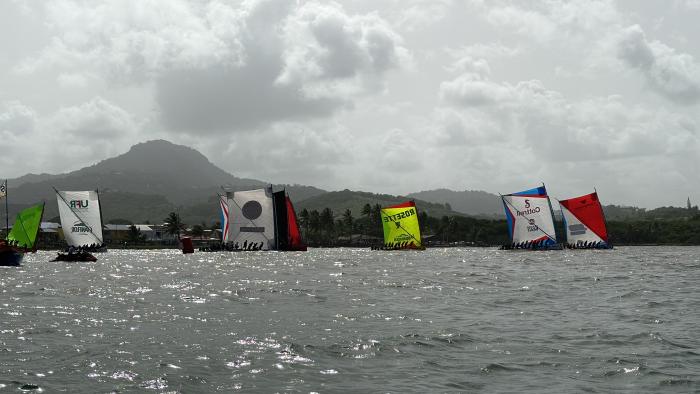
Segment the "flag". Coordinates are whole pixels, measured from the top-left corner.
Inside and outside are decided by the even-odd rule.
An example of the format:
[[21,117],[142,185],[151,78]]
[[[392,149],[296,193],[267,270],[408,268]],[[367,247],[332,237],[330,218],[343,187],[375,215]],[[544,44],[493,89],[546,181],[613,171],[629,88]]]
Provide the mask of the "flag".
[[7,193],[7,180],[6,180],[1,184],[0,185],[0,198],[5,197]]

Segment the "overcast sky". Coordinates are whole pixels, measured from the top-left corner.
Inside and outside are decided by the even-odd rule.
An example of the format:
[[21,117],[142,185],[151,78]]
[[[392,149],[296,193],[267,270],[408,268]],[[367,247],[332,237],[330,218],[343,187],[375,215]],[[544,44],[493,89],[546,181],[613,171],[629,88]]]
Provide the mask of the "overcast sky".
[[397,194],[443,187],[509,193],[546,183],[551,196],[563,199],[598,189],[603,202],[651,207],[700,202],[700,0],[617,1],[355,0],[345,2],[270,0],[248,1],[167,0],[53,1],[0,1],[0,178],[31,173],[71,171],[124,152],[134,143],[161,138],[198,149],[217,165],[235,175],[280,183],[301,183],[331,190],[348,189]]

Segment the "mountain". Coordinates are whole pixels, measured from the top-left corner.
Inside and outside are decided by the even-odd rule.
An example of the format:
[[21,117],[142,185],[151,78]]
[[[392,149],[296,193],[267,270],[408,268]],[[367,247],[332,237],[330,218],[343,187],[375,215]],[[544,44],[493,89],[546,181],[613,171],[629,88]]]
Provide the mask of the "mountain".
[[98,189],[104,193],[115,192],[165,196],[170,201],[176,204],[181,204],[214,194],[223,185],[239,188],[259,187],[267,183],[257,180],[237,178],[212,164],[208,159],[196,150],[162,140],[156,140],[135,145],[127,152],[116,157],[104,160],[94,165],[65,174],[53,176],[42,175],[33,177],[33,182],[27,180],[27,176],[8,181],[10,188],[19,183],[15,190],[10,189],[13,201],[30,202],[43,199],[48,200],[54,199],[52,186],[60,190],[83,190]]
[[[168,212],[181,208],[184,220],[207,221],[209,210],[192,208],[200,204],[207,204],[211,198],[222,191],[222,186],[229,190],[243,190],[263,187],[269,183],[263,181],[236,177],[214,165],[201,153],[191,148],[162,140],[154,140],[132,146],[128,152],[75,171],[63,174],[28,174],[18,178],[8,180],[11,215],[22,208],[42,200],[47,203],[44,218],[48,220],[58,216],[54,187],[60,190],[99,190],[103,208],[104,221],[123,219],[136,222],[141,221],[161,222]],[[276,188],[286,188],[290,195],[300,199],[314,196],[326,192],[315,187],[298,185],[280,185]],[[212,210],[216,216],[216,203]],[[188,218],[185,213],[193,215]]]
[[[355,218],[362,216],[362,208],[367,204],[373,205],[378,204],[384,207],[404,202],[412,199],[405,196],[397,196],[357,191],[346,190],[329,192],[299,201],[295,206],[297,213],[304,209],[312,210],[314,209],[319,211],[327,207],[331,209],[336,216],[341,216],[346,209],[350,209]],[[442,204],[431,203],[414,198],[419,212],[425,212],[430,216],[436,217],[460,215],[460,213],[449,210]]]
[[12,187],[17,187],[23,184],[28,183],[34,183],[48,180],[60,177],[63,175],[55,175],[43,173],[41,174],[33,174],[31,173],[9,180],[8,181]]
[[[134,145],[128,152],[72,172],[61,174],[28,174],[8,181],[9,204],[11,218],[20,209],[42,200],[46,202],[44,220],[51,220],[59,216],[53,186],[60,190],[83,190],[100,189],[104,223],[117,219],[138,223],[161,223],[170,211],[178,211],[185,223],[210,225],[219,220],[217,194],[222,192],[221,186],[233,191],[259,188],[270,184],[260,180],[239,178],[214,165],[201,153],[191,148],[161,140],[155,140]],[[416,200],[419,210],[435,217],[458,214],[502,218],[502,206],[499,196],[481,191],[454,191],[446,189],[429,190],[402,196],[396,196],[348,190],[329,192],[312,186],[279,184],[272,187],[276,190],[286,189],[298,210],[331,208],[338,216],[349,208],[355,217],[360,217],[365,204],[386,206],[412,199]],[[694,217],[698,208],[686,209],[666,207],[648,211],[639,208],[606,206],[605,211],[609,220],[621,219]]]
[[408,197],[414,198],[434,203],[443,204],[447,203],[452,210],[465,214],[475,216],[486,216],[490,217],[503,215],[503,206],[500,197],[494,194],[482,191],[467,190],[463,191],[455,191],[447,189],[437,189],[433,190],[423,191],[409,194]]

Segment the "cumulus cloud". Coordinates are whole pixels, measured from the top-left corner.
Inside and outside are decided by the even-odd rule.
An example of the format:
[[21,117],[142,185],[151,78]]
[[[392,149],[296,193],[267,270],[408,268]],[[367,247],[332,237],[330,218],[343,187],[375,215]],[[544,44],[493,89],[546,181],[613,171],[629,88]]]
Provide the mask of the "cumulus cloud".
[[56,132],[68,137],[90,140],[105,140],[120,139],[134,135],[139,127],[130,114],[100,97],[96,97],[90,101],[77,106],[62,108],[45,121]]
[[620,14],[614,2],[610,0],[596,0],[581,2],[538,0],[525,3],[509,1],[481,2],[475,2],[484,14],[487,21],[498,27],[511,30],[519,35],[531,38],[540,43],[550,43],[554,41],[582,43],[591,38],[590,32],[601,32],[618,23],[620,19]]
[[267,129],[254,133],[245,133],[213,146],[204,147],[211,154],[213,161],[234,169],[237,176],[261,179],[276,183],[292,183],[309,184],[321,187],[329,187],[334,179],[341,177],[341,168],[353,164],[354,157],[352,145],[348,143],[347,130],[341,127],[330,125],[325,122],[280,122]]
[[404,30],[409,31],[415,31],[427,28],[448,16],[451,9],[455,2],[452,0],[399,0],[393,2],[395,8],[399,8],[399,12],[393,12],[395,24]]
[[23,62],[18,70],[28,72],[47,67],[94,69],[113,81],[128,83],[146,80],[174,67],[200,68],[215,63],[240,63],[244,50],[237,41],[238,34],[229,32],[240,24],[235,18],[229,21],[233,27],[223,27],[220,18],[226,14],[216,14],[217,4],[212,3],[207,6],[185,1],[174,1],[165,3],[149,0],[126,3],[118,1],[91,2],[63,0],[46,4],[48,24],[55,33],[50,44],[37,56]]
[[[618,96],[586,99],[574,101],[567,98],[560,93],[547,88],[539,81],[522,81],[515,84],[494,81],[490,78],[483,60],[474,60],[472,69],[441,85],[441,98],[451,111],[456,111],[459,117],[467,117],[466,130],[471,130],[483,119],[488,123],[498,119],[498,127],[488,128],[503,130],[515,144],[533,142],[532,149],[542,157],[547,157],[559,161],[606,159],[625,156],[642,156],[656,154],[670,154],[684,145],[672,143],[676,138],[697,147],[698,140],[689,130],[694,123],[687,117],[660,109],[652,111],[645,107],[625,105]],[[560,143],[572,148],[564,150],[555,148]],[[454,118],[447,124],[454,124]]]
[[0,130],[5,138],[13,138],[22,136],[34,131],[37,116],[34,110],[18,101],[8,101],[0,105]]
[[[426,149],[440,155],[441,162],[462,163],[469,169],[460,181],[452,172],[436,170],[435,174],[446,174],[444,179],[436,183],[451,181],[461,183],[489,184],[506,188],[514,183],[524,186],[550,179],[573,188],[585,180],[593,184],[615,186],[613,179],[629,177],[626,172],[635,163],[645,163],[647,172],[662,177],[660,167],[687,183],[692,177],[689,167],[698,167],[697,152],[700,148],[700,137],[697,133],[697,120],[681,113],[639,104],[627,104],[618,96],[571,99],[535,80],[512,83],[492,80],[487,63],[482,59],[462,59],[455,68],[463,71],[440,86],[441,106],[437,108],[433,116],[432,138],[425,141]],[[666,157],[673,157],[674,164],[670,166]]]
[[141,126],[124,110],[101,98],[97,97],[77,106],[65,107],[45,115],[18,101],[7,102],[0,105],[0,134],[6,154],[0,156],[0,164],[4,168],[22,172],[4,174],[8,176],[18,176],[28,172],[42,172],[59,173],[83,167],[120,152],[132,144]]
[[700,67],[691,55],[678,52],[672,48],[660,42],[647,40],[644,32],[640,26],[635,25],[625,29],[622,33],[618,43],[618,55],[624,63],[642,73],[651,88],[663,96],[677,103],[684,104],[696,104],[700,99]]
[[[55,35],[51,43],[37,56],[23,63],[19,70],[27,74],[46,67],[89,70],[115,84],[126,86],[151,82],[155,84],[157,104],[165,127],[186,132],[220,132],[264,126],[278,121],[324,117],[339,109],[350,105],[356,96],[383,90],[385,73],[399,67],[408,55],[399,35],[376,14],[350,15],[337,3],[305,2],[298,5],[285,0],[255,0],[236,5],[220,1],[193,2],[176,0],[167,2],[147,1],[127,3],[115,0],[98,3],[63,0],[47,5],[50,22]],[[82,82],[74,73],[62,78],[66,84]]]
[[[13,156],[0,156],[0,165],[19,171],[67,171],[122,152],[139,139],[163,138],[192,145],[236,175],[279,182],[297,182],[335,189],[349,188],[394,193],[441,187],[480,189],[507,192],[544,181],[555,191],[616,190],[610,201],[645,204],[640,195],[651,195],[649,205],[671,202],[670,193],[689,194],[699,168],[698,117],[690,104],[698,102],[697,48],[692,40],[695,25],[689,16],[675,17],[695,1],[678,0],[662,18],[657,18],[660,7],[604,0],[584,1],[536,0],[525,3],[512,0],[410,0],[325,2],[276,0],[124,1],[59,0],[51,2],[21,2],[29,12],[0,12],[30,33],[0,64],[0,138]],[[640,185],[653,184],[664,190],[638,194]],[[19,167],[16,158],[37,158]]]
[[403,58],[407,56],[406,51],[401,45],[401,39],[384,20],[375,14],[348,16],[339,5],[323,5],[316,3],[308,3],[295,11],[285,22],[282,34],[284,53],[282,54],[284,65],[282,72],[276,82],[285,85],[290,84],[302,86],[305,92],[312,96],[329,96],[337,93],[338,86],[346,84],[346,90],[365,90],[369,84],[371,90],[378,83],[374,79],[381,76],[387,71],[399,66]]

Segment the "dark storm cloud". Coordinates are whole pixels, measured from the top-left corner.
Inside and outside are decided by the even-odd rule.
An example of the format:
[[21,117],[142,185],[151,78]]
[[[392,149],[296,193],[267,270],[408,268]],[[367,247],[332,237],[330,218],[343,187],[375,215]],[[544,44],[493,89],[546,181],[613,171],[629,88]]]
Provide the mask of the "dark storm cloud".
[[90,3],[67,1],[48,5],[48,12],[57,31],[52,43],[36,56],[24,61],[19,70],[28,74],[43,68],[54,67],[63,71],[65,85],[81,80],[74,69],[84,69],[87,76],[100,75],[114,86],[143,86],[154,82],[156,102],[164,125],[171,129],[189,133],[211,132],[216,133],[264,126],[279,121],[327,117],[352,102],[355,98],[383,89],[385,72],[399,67],[407,52],[401,45],[401,39],[386,22],[374,14],[350,15],[337,3],[305,2],[299,5],[285,0],[257,0],[235,5],[225,2],[193,2],[173,0],[165,3],[127,3],[108,1],[93,7]]
[[279,69],[274,63],[260,62],[256,61],[238,69],[216,66],[200,70],[187,70],[169,71],[159,78],[156,85],[157,100],[165,126],[172,129],[197,132],[202,130],[223,132],[232,129],[248,129],[278,120],[299,119],[328,116],[339,107],[344,104],[344,100],[329,98],[315,99],[306,97],[298,85],[278,86],[273,83]]

